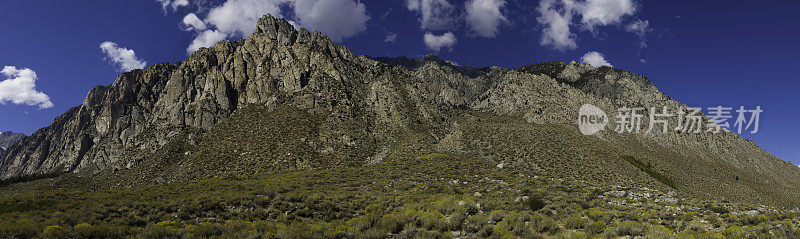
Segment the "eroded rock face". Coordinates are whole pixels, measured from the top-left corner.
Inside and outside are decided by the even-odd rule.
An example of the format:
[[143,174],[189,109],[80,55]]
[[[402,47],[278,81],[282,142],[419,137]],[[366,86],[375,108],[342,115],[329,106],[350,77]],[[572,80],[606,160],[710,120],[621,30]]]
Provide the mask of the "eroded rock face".
[[[0,158],[0,178],[57,171],[90,173],[109,168],[129,168],[176,137],[185,137],[189,142],[197,139],[196,135],[212,128],[238,110],[249,105],[275,106],[288,105],[311,113],[324,112],[317,146],[322,154],[328,154],[338,144],[360,149],[370,156],[351,160],[367,163],[376,163],[387,147],[380,141],[387,140],[387,132],[424,128],[442,150],[468,154],[480,152],[462,139],[468,135],[451,117],[452,110],[465,110],[521,119],[530,124],[576,126],[578,110],[583,104],[593,104],[613,117],[620,107],[654,107],[667,106],[671,109],[686,106],[664,95],[643,76],[607,67],[598,68],[578,63],[540,63],[513,69],[494,67],[481,68],[458,66],[430,55],[418,60],[406,58],[374,58],[355,55],[345,47],[335,45],[323,34],[295,28],[285,21],[267,16],[258,21],[255,32],[250,36],[235,42],[223,41],[210,48],[201,49],[179,64],[156,64],[146,69],[123,73],[110,86],[98,86],[90,91],[84,102],[56,118],[53,123],[10,147]],[[685,159],[707,164],[719,164],[723,168],[742,170],[752,174],[747,178],[758,178],[760,184],[773,186],[777,191],[795,189],[800,176],[796,167],[769,154],[753,143],[731,133],[709,134],[645,134],[630,136],[616,136],[608,129],[595,135],[611,145],[628,145],[633,143],[666,149]],[[499,155],[491,159],[507,167],[514,166],[518,159]],[[358,121],[363,128],[352,129],[351,121]],[[686,166],[686,175],[692,174],[692,167]],[[707,178],[724,182],[723,178]]]

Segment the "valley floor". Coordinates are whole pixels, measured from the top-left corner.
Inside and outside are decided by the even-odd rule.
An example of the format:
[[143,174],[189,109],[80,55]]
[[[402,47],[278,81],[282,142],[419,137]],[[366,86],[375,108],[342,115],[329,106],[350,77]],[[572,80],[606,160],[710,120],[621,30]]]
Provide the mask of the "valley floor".
[[114,238],[133,237],[156,238],[196,238],[219,237],[256,238],[588,238],[644,237],[650,238],[800,238],[800,213],[753,205],[694,200],[646,188],[629,188],[550,178],[512,167],[501,168],[485,161],[444,154],[433,154],[402,161],[390,160],[366,166],[291,171],[256,175],[227,177],[100,190],[67,186],[54,190],[45,189],[62,181],[77,180],[73,174],[2,186],[0,202],[0,238]]

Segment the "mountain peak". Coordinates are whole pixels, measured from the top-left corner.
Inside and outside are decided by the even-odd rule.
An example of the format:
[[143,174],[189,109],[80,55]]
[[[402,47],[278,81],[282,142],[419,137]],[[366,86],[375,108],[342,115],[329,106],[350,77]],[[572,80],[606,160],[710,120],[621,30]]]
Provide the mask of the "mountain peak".
[[269,39],[276,40],[281,44],[286,45],[290,45],[294,44],[297,39],[298,35],[298,30],[294,26],[284,19],[274,17],[268,14],[262,17],[258,20],[254,34],[263,34],[269,38]]

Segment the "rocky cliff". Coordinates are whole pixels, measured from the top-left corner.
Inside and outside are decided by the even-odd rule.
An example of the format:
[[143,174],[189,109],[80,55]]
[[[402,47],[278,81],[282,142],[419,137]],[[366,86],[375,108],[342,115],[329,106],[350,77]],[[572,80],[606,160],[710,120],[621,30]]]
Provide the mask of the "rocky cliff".
[[[393,154],[403,135],[413,134],[421,137],[417,143],[429,145],[438,151],[478,158],[500,164],[552,173],[557,176],[668,188],[619,158],[633,155],[678,182],[677,189],[691,194],[758,202],[773,199],[780,203],[795,203],[800,187],[800,169],[764,151],[752,142],[731,133],[706,134],[618,134],[607,130],[593,136],[579,136],[575,122],[580,105],[590,103],[612,113],[622,106],[669,106],[674,109],[684,105],[665,96],[643,76],[607,67],[596,68],[580,63],[540,63],[513,69],[494,67],[480,68],[455,65],[432,56],[417,59],[356,56],[345,47],[334,45],[325,34],[296,29],[286,21],[266,16],[259,20],[253,35],[235,42],[223,41],[210,48],[201,49],[179,64],[161,64],[121,74],[110,86],[98,86],[91,90],[83,103],[55,119],[52,124],[10,146],[0,162],[0,178],[52,172],[95,173],[110,169],[133,169],[171,142],[203,149],[170,154],[179,164],[171,170],[195,173],[203,164],[207,171],[221,168],[207,166],[224,161],[229,165],[243,165],[247,162],[262,162],[257,168],[329,167],[341,164],[379,164],[382,157]],[[237,148],[257,138],[259,147]],[[252,107],[266,108],[268,113],[250,111]],[[173,171],[160,169],[166,178]],[[272,133],[249,135],[264,131]]]

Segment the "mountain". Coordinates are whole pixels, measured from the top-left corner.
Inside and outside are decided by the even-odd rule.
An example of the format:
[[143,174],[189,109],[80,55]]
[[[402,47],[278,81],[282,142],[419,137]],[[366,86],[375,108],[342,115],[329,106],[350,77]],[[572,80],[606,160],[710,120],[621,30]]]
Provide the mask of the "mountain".
[[0,160],[0,238],[205,238],[217,236],[243,238],[626,238],[800,238],[800,169],[733,133],[617,133],[611,120],[606,129],[589,136],[581,134],[576,121],[580,107],[589,103],[612,116],[626,107],[682,108],[687,106],[664,95],[644,76],[622,70],[570,62],[537,63],[516,68],[460,66],[431,55],[420,58],[359,56],[320,33],[296,28],[284,20],[266,16],[258,21],[255,32],[247,38],[200,49],[178,64],[159,64],[121,74],[111,85],[92,88],[83,103],[54,119],[52,124],[10,145]]
[[121,74],[111,85],[94,87],[81,105],[72,108],[44,128],[10,146],[0,162],[0,177],[6,179],[36,174],[67,173],[97,177],[122,185],[140,185],[303,169],[316,169],[343,166],[379,164],[387,157],[419,157],[422,152],[455,155],[557,178],[676,191],[697,198],[789,206],[798,205],[800,194],[800,169],[764,151],[753,142],[726,131],[718,134],[619,134],[609,129],[588,137],[580,134],[575,124],[580,106],[590,103],[609,113],[624,107],[687,107],[663,94],[644,76],[608,67],[597,68],[579,63],[538,63],[517,68],[459,66],[430,55],[421,59],[357,56],[343,46],[336,45],[324,34],[295,28],[284,20],[266,16],[258,21],[255,32],[244,40],[220,42],[210,48],[202,48],[178,64],[163,63]]
[[0,133],[0,156],[5,150],[5,149],[17,141],[18,141],[22,138],[26,136],[25,135],[21,133],[14,133],[10,131],[8,131]]

